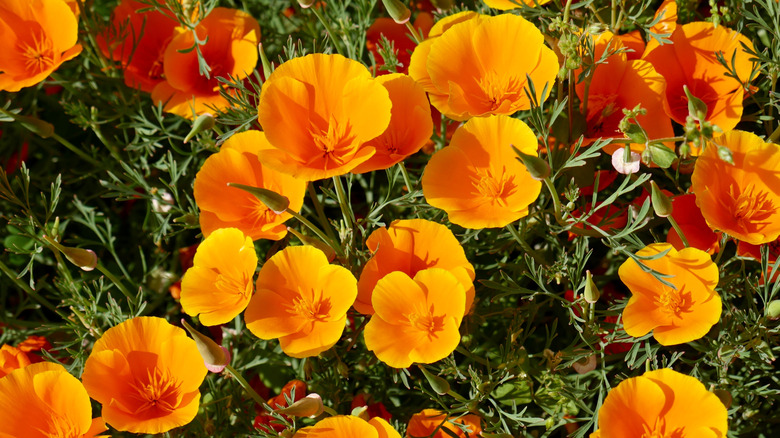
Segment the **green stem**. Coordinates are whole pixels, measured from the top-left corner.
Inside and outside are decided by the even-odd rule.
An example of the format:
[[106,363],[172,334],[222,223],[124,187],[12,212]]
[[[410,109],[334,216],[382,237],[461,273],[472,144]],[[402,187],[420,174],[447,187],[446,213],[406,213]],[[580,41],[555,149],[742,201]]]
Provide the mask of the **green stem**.
[[778,143],[777,140],[780,139],[780,126],[778,126],[771,134],[768,139],[768,142],[777,143]]
[[326,215],[325,214],[324,209],[314,188],[313,183],[309,183],[307,186],[307,190],[314,206],[315,212],[317,213],[318,219],[327,234],[333,241],[337,240],[333,229]]
[[249,384],[242,376],[242,375],[229,364],[224,368],[230,373],[249,394],[260,406],[266,405],[267,403]]
[[334,249],[338,256],[343,256],[344,253],[341,247],[337,244],[335,239],[332,240],[325,235],[322,231],[311,222],[297,212],[288,208],[286,212],[290,214],[312,231],[316,234],[318,238],[330,246]]
[[[685,140],[685,137],[680,136],[676,137],[668,137],[656,139],[651,139],[648,141],[654,143],[659,142],[663,143],[670,142],[676,142]],[[610,140],[610,144],[631,144],[636,143],[633,139],[619,138],[614,138]]]
[[546,265],[540,258],[537,252],[533,250],[523,238],[515,227],[512,223],[511,223],[506,226],[506,228],[521,247],[524,251],[532,257],[536,262],[538,264],[543,266]]
[[413,189],[412,182],[411,184],[411,179],[403,163],[404,162],[399,162],[398,165],[400,169],[405,184],[410,194]]
[[346,192],[341,182],[340,177],[334,175],[333,180],[336,191],[338,201],[345,221],[350,228],[354,226],[355,222],[355,218],[353,214],[348,205],[348,201],[347,197]]
[[53,133],[50,138],[52,138],[61,144],[84,160],[95,166],[101,166],[101,163],[88,155],[83,151],[68,141],[57,134]]
[[572,1],[573,0],[567,0],[564,11],[563,19],[563,23],[567,24],[569,20],[570,12]]
[[127,298],[132,300],[136,298],[130,293],[116,276],[115,276],[98,261],[96,268],[112,282],[116,285],[116,286]]
[[313,6],[307,9],[312,11],[320,22],[321,22],[325,29],[334,47],[338,54],[345,56],[340,46],[337,42],[334,36],[335,35],[332,29],[319,10],[317,6]]
[[323,408],[324,412],[325,412],[332,416],[338,416],[339,414],[332,408],[328,406],[323,405]]
[[690,247],[690,245],[688,241],[683,232],[676,221],[670,214],[667,218],[675,230],[686,248]]
[[552,200],[553,198],[555,216],[556,222],[560,225],[566,225],[562,217],[562,207],[559,195],[552,182],[549,177],[544,179],[544,182],[551,194]]
[[56,313],[57,311],[55,307],[41,296],[27,284],[21,281],[12,270],[8,267],[0,260],[0,269],[18,288],[22,290],[26,293],[36,301],[48,309]]
[[411,21],[407,21],[406,24],[407,29],[410,31],[415,42],[415,43],[419,45],[422,41],[420,38],[420,36],[417,32],[417,31],[412,24]]

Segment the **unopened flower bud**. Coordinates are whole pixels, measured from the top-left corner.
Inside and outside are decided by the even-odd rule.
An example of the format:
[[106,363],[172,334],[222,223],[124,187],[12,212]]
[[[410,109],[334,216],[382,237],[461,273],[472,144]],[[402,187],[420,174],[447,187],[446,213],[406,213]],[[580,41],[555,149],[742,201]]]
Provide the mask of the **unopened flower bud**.
[[572,368],[579,374],[585,374],[591,371],[595,370],[597,363],[596,356],[592,354],[577,361],[572,364]]
[[662,191],[656,184],[655,181],[651,181],[651,199],[653,208],[656,216],[661,217],[667,217],[671,215],[673,210],[672,200],[665,194]]
[[394,21],[399,24],[404,24],[408,22],[411,16],[411,11],[399,0],[382,0],[383,3],[389,14]]
[[622,174],[631,174],[639,172],[640,166],[640,154],[629,150],[631,154],[626,154],[626,148],[620,148],[613,152],[611,162],[616,171]]
[[276,410],[275,412],[290,416],[303,417],[314,417],[318,416],[324,412],[324,406],[321,398],[317,393],[312,393],[295,402],[288,407]]
[[196,344],[197,348],[203,359],[207,369],[214,373],[219,373],[223,371],[226,366],[230,364],[231,354],[227,349],[219,345],[210,338],[206,336],[194,329],[182,318],[182,324],[192,337]]
[[306,9],[310,7],[314,4],[316,0],[298,0],[300,7]]
[[700,99],[692,95],[687,86],[688,85],[684,85],[683,88],[687,98],[688,98],[688,106],[689,114],[699,121],[704,121],[706,118],[708,110],[706,104]]
[[583,297],[587,303],[593,304],[597,302],[601,294],[595,283],[589,270],[586,273],[586,277],[585,288],[583,293]]
[[263,70],[264,78],[266,80],[269,78],[273,70],[272,66],[263,48],[262,42],[258,46],[259,57],[260,57]]
[[85,271],[92,271],[97,266],[98,260],[94,251],[87,249],[68,247],[62,245],[51,237],[44,235],[43,239],[53,246],[65,256],[67,260]]
[[535,155],[526,154],[512,144],[512,148],[518,157],[518,158],[525,166],[532,178],[540,181],[550,176],[551,171],[547,162]]
[[451,389],[449,383],[444,379],[431,373],[424,367],[420,365],[420,368],[434,392],[439,395],[443,395],[448,393]]
[[273,191],[263,188],[254,187],[236,183],[228,183],[227,186],[238,188],[247,192],[253,195],[276,214],[281,214],[285,212],[289,206],[290,203],[288,198]]
[[13,119],[18,122],[27,129],[37,135],[43,138],[51,137],[54,133],[54,126],[47,122],[34,117],[18,115],[13,115]]
[[209,113],[203,113],[195,119],[193,123],[190,131],[184,139],[183,143],[187,144],[186,143],[196,135],[202,132],[210,130],[215,126],[215,119],[213,115]]
[[368,407],[366,406],[361,406],[354,408],[351,412],[350,416],[355,416],[367,421],[371,418],[370,417],[368,413]]
[[770,302],[766,308],[766,314],[769,318],[773,319],[777,319],[780,318],[780,300],[774,300]]

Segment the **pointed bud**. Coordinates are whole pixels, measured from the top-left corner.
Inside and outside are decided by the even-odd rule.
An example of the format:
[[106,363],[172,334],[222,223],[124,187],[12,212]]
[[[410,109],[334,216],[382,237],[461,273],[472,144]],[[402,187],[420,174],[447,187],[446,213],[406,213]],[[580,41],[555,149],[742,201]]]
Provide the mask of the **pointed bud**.
[[733,156],[732,152],[728,147],[724,146],[717,146],[717,150],[719,158],[723,161],[729,164],[734,165]]
[[531,177],[539,181],[543,180],[549,176],[551,171],[547,162],[535,155],[530,155],[523,152],[512,144],[511,146],[518,158],[526,167]]
[[227,186],[238,188],[247,192],[253,195],[266,205],[266,206],[277,214],[281,214],[285,212],[289,206],[290,203],[288,198],[273,191],[263,188],[254,187],[236,183],[228,183]]
[[65,256],[67,260],[85,271],[93,271],[97,265],[98,261],[97,257],[94,251],[86,249],[69,247],[64,246],[52,238],[44,234],[43,239],[53,246]]
[[219,373],[223,371],[226,366],[230,364],[231,354],[227,349],[219,345],[210,338],[206,336],[194,329],[182,318],[182,324],[192,337],[196,344],[197,348],[203,359],[206,367],[210,372]]
[[683,88],[688,100],[688,106],[689,114],[699,121],[704,121],[706,118],[708,110],[706,104],[700,99],[692,95],[686,84]]
[[383,3],[389,14],[394,21],[399,24],[404,24],[408,22],[411,16],[411,11],[399,0],[382,0]]
[[368,407],[366,406],[360,406],[358,407],[357,407],[352,410],[350,415],[358,417],[366,421],[369,421],[370,417],[368,413]]
[[314,4],[316,0],[298,0],[298,2],[301,8],[306,9],[310,7]]
[[325,243],[318,239],[313,237],[303,235],[296,230],[290,227],[287,227],[288,232],[294,235],[305,245],[312,246],[322,251],[327,257],[329,262],[331,262],[335,259],[336,255],[335,250],[331,247]]
[[653,208],[656,216],[661,217],[667,217],[671,215],[673,210],[672,200],[665,194],[662,191],[656,184],[655,181],[651,181],[651,199]]
[[771,319],[776,319],[780,318],[780,300],[772,300],[768,305],[766,309],[766,315]]
[[589,270],[586,273],[586,278],[585,289],[583,295],[583,297],[587,303],[593,304],[597,302],[601,294],[595,283]]
[[183,143],[185,144],[196,135],[199,133],[213,129],[215,125],[215,120],[212,114],[208,113],[203,113],[195,119],[193,123],[190,131],[184,139]]
[[[627,175],[639,172],[641,155],[627,148],[623,148],[619,148],[613,152],[611,161],[614,168],[619,173]],[[625,152],[628,149],[629,153]]]
[[446,394],[451,390],[449,383],[444,379],[431,373],[423,366],[419,366],[431,387],[437,394],[442,395]]
[[268,59],[263,47],[262,42],[258,46],[258,50],[263,70],[263,75],[265,80],[269,80],[268,79],[273,71],[272,65]]
[[321,398],[317,393],[312,393],[295,402],[288,407],[276,410],[275,412],[290,416],[303,417],[310,417],[312,418],[318,416],[324,412],[324,406]]
[[18,122],[27,129],[37,135],[43,138],[50,138],[54,133],[54,125],[34,117],[18,115],[13,115],[13,119]]

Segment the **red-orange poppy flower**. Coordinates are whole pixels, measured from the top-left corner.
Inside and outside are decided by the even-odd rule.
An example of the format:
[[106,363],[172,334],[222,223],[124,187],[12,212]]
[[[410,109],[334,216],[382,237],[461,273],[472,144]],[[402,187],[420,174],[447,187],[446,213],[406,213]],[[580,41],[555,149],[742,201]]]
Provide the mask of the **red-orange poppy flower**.
[[263,164],[305,180],[316,180],[347,173],[374,155],[376,149],[366,143],[386,131],[391,118],[391,102],[387,89],[374,79],[363,64],[339,55],[313,54],[286,61],[273,72],[263,86],[258,109],[258,119],[264,130],[268,143],[259,157]]
[[391,272],[378,281],[372,295],[372,303],[375,313],[365,327],[364,338],[367,348],[375,353],[379,359],[394,368],[405,368],[415,363],[432,363],[442,359],[452,353],[460,342],[459,327],[465,312],[465,291],[458,278],[446,270],[439,268],[431,268],[420,271],[412,278],[404,272],[399,271]]
[[254,290],[253,278],[258,262],[252,239],[236,228],[224,228],[213,231],[199,246],[194,260],[194,266],[187,270],[182,280],[181,291],[181,303],[183,311],[191,316],[200,315],[199,319],[202,324],[210,326],[226,323],[233,319],[246,308]]
[[719,279],[718,269],[706,252],[695,248],[688,248],[678,251],[668,243],[652,244],[637,252],[637,256],[655,258],[641,261],[645,266],[669,277],[664,277],[665,281],[673,286],[668,286],[640,267],[637,261],[630,258],[620,266],[618,273],[621,280],[631,290],[632,295],[623,312],[623,323],[626,333],[635,337],[642,336],[653,330],[653,336],[661,345],[674,345],[693,341],[702,337],[719,321],[722,310],[721,300],[715,289]]
[[[396,59],[399,65],[398,73],[406,73],[408,70],[411,54],[416,46],[416,43],[409,33],[406,25],[396,23],[392,18],[380,17],[375,20],[366,32],[366,48],[373,54],[378,66],[382,66],[386,62],[379,52],[382,37],[393,43],[393,47],[396,52]],[[413,26],[418,32],[422,32],[423,38],[427,37],[429,31],[433,25],[433,16],[427,12],[420,12],[415,19]],[[381,75],[389,73],[389,71],[380,68],[376,73]]]
[[5,437],[44,438],[55,437],[68,437],[89,438],[108,435],[99,435],[107,429],[101,417],[92,419],[92,408],[89,395],[80,381],[66,371],[62,365],[48,362],[40,362],[15,371],[0,379],[0,436]]
[[27,354],[19,348],[4,344],[0,348],[0,378],[1,378],[15,370],[28,366],[31,362]]
[[397,220],[391,223],[389,228],[380,228],[371,233],[365,244],[374,254],[364,267],[358,283],[358,297],[354,304],[355,309],[364,314],[373,314],[372,294],[378,281],[391,272],[398,271],[404,272],[410,277],[414,277],[419,271],[433,267],[446,269],[458,279],[466,292],[466,311],[470,310],[474,297],[474,285],[475,272],[458,240],[447,227],[438,223],[422,219],[413,219],[409,220]]
[[[586,137],[593,139],[601,137],[608,138],[621,138],[625,137],[619,128],[619,123],[624,117],[623,109],[632,109],[638,105],[647,110],[647,114],[636,118],[638,122],[646,132],[649,140],[672,137],[674,133],[670,118],[664,113],[665,89],[666,83],[662,77],[649,62],[642,60],[628,60],[626,53],[621,51],[608,57],[605,62],[597,65],[592,73],[592,77],[576,85],[576,90],[583,107],[587,101],[587,111],[586,118],[587,124]],[[616,38],[609,31],[594,37],[595,60],[600,60],[607,48],[611,50],[622,49],[623,45],[620,39]],[[609,154],[624,146],[616,144],[605,146],[604,151]],[[636,144],[631,147],[636,153],[644,150],[645,144]]]
[[346,314],[357,296],[357,281],[348,269],[343,267],[329,264],[326,255],[320,250],[311,246],[288,247],[272,256],[262,267],[258,275],[256,291],[245,312],[245,320],[248,329],[261,339],[279,339],[280,345],[285,354],[298,358],[314,356],[332,347],[340,338],[346,324]]
[[401,438],[399,433],[394,429],[384,420],[380,418],[373,418],[368,421],[355,416],[338,415],[321,420],[316,425],[304,428],[296,432],[293,438]]
[[352,173],[365,173],[370,171],[386,169],[400,162],[420,150],[430,138],[433,133],[433,123],[429,104],[423,88],[409,76],[398,74],[392,74],[379,77],[377,81],[387,89],[392,102],[391,119],[389,125],[381,135],[367,142],[366,146],[375,148],[375,154],[370,158],[353,169]]
[[[686,85],[692,95],[702,100],[707,106],[706,120],[718,126],[724,131],[732,130],[741,119],[743,107],[742,103],[744,95],[742,81],[748,81],[752,66],[750,57],[741,45],[752,49],[752,42],[744,36],[721,25],[716,27],[712,22],[693,22],[676,28],[669,39],[673,43],[661,45],[657,40],[653,39],[648,43],[643,59],[652,63],[655,68],[665,79],[667,83],[665,109],[668,115],[677,122],[684,125],[689,114],[687,97],[683,89]],[[733,57],[737,75],[740,80],[725,76],[726,70],[717,60],[716,52],[721,52],[727,62],[731,63]]]
[[189,423],[194,419],[199,407],[200,395],[199,388],[208,371],[194,341],[188,337],[183,329],[173,326],[163,319],[154,317],[136,317],[109,329],[95,344],[85,364],[82,381],[90,396],[102,404],[102,414],[105,421],[115,429],[135,433],[159,434]]
[[[418,46],[411,59],[410,75],[420,82],[430,94],[431,103],[445,115],[455,120],[465,120],[471,117],[492,114],[512,114],[517,111],[530,108],[530,101],[525,91],[529,76],[535,86],[537,100],[542,101],[548,97],[541,95],[546,85],[548,90],[553,85],[559,68],[557,58],[553,51],[545,46],[542,34],[534,25],[518,15],[506,14],[493,17],[478,15],[453,25],[438,37]],[[430,35],[435,35],[433,28]]]
[[[477,415],[470,414],[457,418],[450,417],[444,412],[434,409],[426,409],[413,415],[409,421],[407,428],[406,438],[428,437],[433,438],[447,438],[455,436],[462,438],[477,437],[482,435],[481,420]],[[456,424],[466,426],[467,432],[462,428]]]
[[609,392],[598,413],[598,430],[589,438],[619,438],[661,436],[722,438],[726,436],[728,427],[728,415],[726,407],[715,394],[707,390],[701,382],[693,377],[682,374],[670,369],[661,369],[647,372],[641,376],[627,379],[623,381]]
[[[700,249],[710,254],[719,250],[720,233],[711,230],[708,226],[705,219],[696,203],[696,196],[693,194],[684,194],[686,195],[677,196],[672,199],[672,217],[678,224],[686,238],[690,246]],[[667,242],[671,244],[678,250],[682,250],[684,245],[680,237],[674,228],[670,228],[667,237]]]
[[[171,17],[155,9],[149,10],[149,5],[132,0],[123,0],[115,8],[112,14],[111,24],[98,38],[98,43],[105,56],[119,63],[124,72],[125,84],[131,87],[140,89],[146,92],[151,92],[156,85],[164,81],[163,74],[164,53],[168,44],[174,36],[178,21]],[[147,12],[137,12],[145,8]]]
[[190,119],[213,109],[220,110],[229,106],[228,101],[220,95],[220,84],[217,78],[231,76],[235,79],[245,79],[256,67],[258,56],[258,44],[260,37],[260,28],[256,20],[248,14],[240,10],[218,7],[210,12],[197,26],[195,30],[199,39],[207,38],[207,42],[198,48],[210,69],[208,77],[200,74],[198,53],[192,49],[195,43],[193,32],[180,28],[165,50],[163,66],[166,81],[156,85],[152,91],[153,102],[164,103],[164,110]]
[[428,203],[447,212],[452,223],[474,229],[505,226],[527,215],[529,205],[535,201],[541,190],[541,182],[532,178],[524,164],[518,160],[512,145],[527,154],[537,155],[537,137],[523,121],[505,116],[491,116],[471,119],[456,131],[449,146],[435,153],[429,162],[422,177],[423,192]]
[[229,182],[271,190],[288,198],[290,202],[289,208],[296,211],[301,208],[306,188],[305,182],[262,165],[258,159],[258,155],[266,141],[264,133],[257,131],[246,131],[232,136],[222,146],[221,150],[207,159],[195,177],[194,188],[195,201],[200,209],[200,225],[205,237],[220,228],[234,227],[239,229],[254,240],[263,239],[280,240],[287,232],[284,222],[292,216],[288,213],[277,214],[256,197],[241,189],[227,186]]
[[[691,191],[696,194],[696,202],[710,228],[724,232],[742,241],[756,245],[772,241],[780,237],[780,146],[773,143],[767,143],[753,133],[734,130],[714,138],[697,160],[693,171]],[[722,160],[718,153],[718,145],[728,148],[732,152],[733,165]]]
[[0,5],[0,90],[13,92],[37,84],[45,79],[64,62],[73,58],[81,53],[82,47],[77,43],[78,29],[78,21],[68,5],[62,0],[4,0]]

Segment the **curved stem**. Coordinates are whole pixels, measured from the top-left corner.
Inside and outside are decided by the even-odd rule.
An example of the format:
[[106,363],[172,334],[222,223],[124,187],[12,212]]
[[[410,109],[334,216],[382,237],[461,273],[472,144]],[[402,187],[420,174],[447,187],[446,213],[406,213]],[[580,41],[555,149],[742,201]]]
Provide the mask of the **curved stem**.
[[249,394],[261,407],[267,403],[248,383],[238,371],[233,368],[229,363],[225,369],[230,373]]
[[313,6],[309,8],[314,14],[324,27],[334,47],[338,54],[345,56],[339,44],[338,45],[334,36],[335,35],[332,29],[325,19],[324,17],[316,6]]

